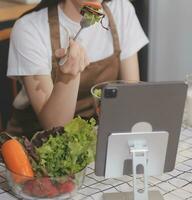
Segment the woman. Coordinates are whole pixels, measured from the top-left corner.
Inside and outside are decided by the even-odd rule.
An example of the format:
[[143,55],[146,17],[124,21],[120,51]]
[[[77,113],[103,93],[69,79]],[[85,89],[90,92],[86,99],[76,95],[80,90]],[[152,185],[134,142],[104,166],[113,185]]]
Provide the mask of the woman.
[[69,44],[70,48],[69,56],[67,61],[63,66],[59,66],[57,61],[64,56],[68,45],[69,38],[73,38],[80,28],[80,21],[82,17],[80,13],[81,4],[87,0],[43,0],[34,10],[21,18],[16,23],[12,32],[10,45],[8,71],[7,74],[10,77],[17,77],[20,81],[23,87],[13,103],[15,110],[13,116],[8,125],[8,131],[17,134],[19,133],[27,135],[32,134],[36,131],[42,129],[48,129],[57,126],[63,126],[67,123],[77,114],[86,118],[92,116],[94,112],[92,99],[89,92],[91,87],[95,84],[103,81],[120,79],[127,80],[139,80],[139,71],[137,53],[148,41],[139,23],[132,5],[128,0],[103,0],[103,6],[106,16],[103,21],[104,26],[109,26],[109,32],[98,23],[83,30],[78,37],[77,41],[70,40]]

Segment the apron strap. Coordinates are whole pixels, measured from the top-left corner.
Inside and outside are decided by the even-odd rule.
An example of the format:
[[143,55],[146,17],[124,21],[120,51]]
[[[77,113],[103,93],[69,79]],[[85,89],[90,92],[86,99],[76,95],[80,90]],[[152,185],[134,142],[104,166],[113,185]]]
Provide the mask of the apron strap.
[[[48,18],[50,30],[50,34],[52,51],[52,79],[54,83],[56,79],[56,77],[58,66],[58,60],[55,55],[55,51],[60,48],[60,32],[59,21],[58,10],[57,6],[52,6],[54,7],[48,7]],[[103,2],[103,7],[108,17],[109,21],[109,27],[110,27],[113,40],[114,52],[115,53],[118,55],[119,55],[121,51],[120,49],[120,45],[118,33],[114,19],[112,14],[108,6],[104,3]]]
[[108,17],[109,21],[109,26],[111,30],[113,41],[114,48],[114,52],[118,54],[121,52],[119,37],[118,33],[114,19],[114,18],[109,8],[106,4],[107,3],[102,3],[103,8],[105,11]]
[[55,55],[55,51],[60,48],[60,35],[59,20],[57,6],[52,6],[54,7],[48,7],[48,18],[50,30],[51,45],[52,49],[52,79],[54,83],[56,79],[56,77],[58,66],[58,60]]

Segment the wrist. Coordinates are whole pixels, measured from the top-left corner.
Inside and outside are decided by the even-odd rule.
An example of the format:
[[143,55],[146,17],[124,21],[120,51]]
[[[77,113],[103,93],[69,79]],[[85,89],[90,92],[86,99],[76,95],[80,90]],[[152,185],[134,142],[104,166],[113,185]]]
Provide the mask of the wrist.
[[67,73],[63,73],[59,68],[57,71],[56,82],[61,82],[65,83],[65,84],[70,82],[71,81],[80,80],[80,72],[75,75]]

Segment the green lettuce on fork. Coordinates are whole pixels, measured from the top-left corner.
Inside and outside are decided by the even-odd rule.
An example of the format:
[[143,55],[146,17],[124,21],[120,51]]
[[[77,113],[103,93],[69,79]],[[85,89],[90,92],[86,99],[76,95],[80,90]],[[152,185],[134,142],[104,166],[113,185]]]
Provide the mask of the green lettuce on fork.
[[103,20],[105,16],[101,3],[99,2],[85,1],[87,2],[85,2],[81,5],[81,9],[80,12],[83,17],[84,21],[87,25],[88,26],[94,25],[96,23],[100,22],[103,28],[105,28],[107,30],[109,29],[103,26]]
[[72,176],[77,173],[84,169],[87,165],[94,161],[95,157],[96,147],[96,131],[95,127],[96,121],[92,118],[88,121],[81,118],[77,117],[64,127],[60,127],[49,130],[36,133],[30,142],[25,138],[23,143],[30,156],[32,163],[33,168],[37,176],[61,177],[67,175]]

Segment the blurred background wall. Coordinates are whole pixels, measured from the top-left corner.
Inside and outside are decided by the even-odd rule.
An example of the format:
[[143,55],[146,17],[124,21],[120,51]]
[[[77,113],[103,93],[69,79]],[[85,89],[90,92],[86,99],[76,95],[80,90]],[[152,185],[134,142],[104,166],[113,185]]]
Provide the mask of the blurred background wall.
[[141,23],[150,40],[150,44],[146,47],[140,52],[140,56],[141,76],[144,80],[153,81],[185,80],[186,74],[192,73],[192,27],[191,23],[192,17],[192,0],[132,0]]

